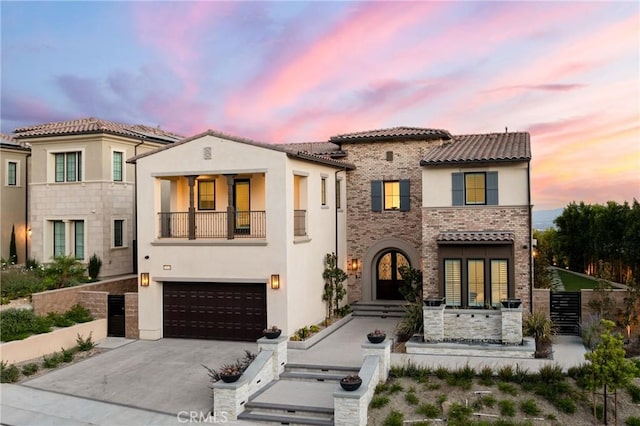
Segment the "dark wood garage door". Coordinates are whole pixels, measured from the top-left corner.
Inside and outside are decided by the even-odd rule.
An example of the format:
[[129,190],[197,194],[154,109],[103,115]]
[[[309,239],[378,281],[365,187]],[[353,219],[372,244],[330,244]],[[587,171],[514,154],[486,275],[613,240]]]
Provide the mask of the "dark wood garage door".
[[163,329],[163,336],[169,338],[189,338],[252,341],[262,337],[262,331],[266,326],[266,284],[210,283],[192,283],[188,282],[172,283],[165,282],[163,286],[163,308],[164,312]]

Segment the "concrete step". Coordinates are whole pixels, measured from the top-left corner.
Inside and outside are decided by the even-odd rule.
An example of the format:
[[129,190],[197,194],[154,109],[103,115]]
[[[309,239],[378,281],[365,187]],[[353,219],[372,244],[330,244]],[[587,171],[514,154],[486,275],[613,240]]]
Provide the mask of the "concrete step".
[[384,318],[388,317],[397,318],[401,318],[405,312],[404,307],[407,302],[397,301],[392,301],[388,302],[380,301],[375,302],[357,302],[351,305],[353,316],[368,317],[379,317]]
[[245,411],[238,416],[240,420],[286,424],[313,425],[325,426],[334,425],[334,416],[333,409],[329,408],[321,407],[301,406],[295,405],[254,402],[249,401],[245,406]]
[[342,378],[350,374],[358,374],[358,368],[339,366],[307,365],[303,364],[286,364],[284,372],[280,374],[280,380],[287,380],[309,381],[320,382],[337,382]]
[[285,371],[290,372],[311,372],[326,373],[333,374],[333,373],[340,374],[349,374],[353,372],[357,372],[359,370],[357,368],[348,366],[333,366],[313,364],[301,364],[289,363],[285,365]]

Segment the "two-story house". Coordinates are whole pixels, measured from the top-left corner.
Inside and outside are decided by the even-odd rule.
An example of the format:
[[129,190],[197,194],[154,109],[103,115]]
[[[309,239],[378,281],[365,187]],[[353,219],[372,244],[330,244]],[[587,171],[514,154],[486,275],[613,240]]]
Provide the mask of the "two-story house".
[[71,255],[86,263],[94,253],[103,261],[101,276],[105,277],[131,273],[135,270],[135,166],[126,164],[126,158],[175,142],[180,136],[148,126],[124,124],[93,118],[48,123],[19,128],[14,131],[14,138],[21,143],[28,143],[31,147],[31,171],[28,184],[29,208],[29,224],[31,228],[30,257],[46,263],[58,255]]
[[296,147],[261,143],[212,131],[208,131],[129,160],[137,166],[140,288],[138,293],[140,339],[176,337],[242,340],[255,340],[267,325],[278,325],[285,334],[291,334],[298,328],[321,321],[326,316],[326,304],[322,301],[324,260],[326,254],[336,252],[342,265],[346,262],[346,198],[344,194],[345,172],[354,168],[351,164],[300,150]]
[[0,174],[2,181],[0,188],[0,210],[1,214],[0,221],[0,257],[9,261],[11,239],[13,234],[16,244],[17,263],[23,263],[28,256],[29,226],[28,228],[27,205],[28,201],[27,194],[28,160],[30,153],[29,147],[8,135],[0,134]]

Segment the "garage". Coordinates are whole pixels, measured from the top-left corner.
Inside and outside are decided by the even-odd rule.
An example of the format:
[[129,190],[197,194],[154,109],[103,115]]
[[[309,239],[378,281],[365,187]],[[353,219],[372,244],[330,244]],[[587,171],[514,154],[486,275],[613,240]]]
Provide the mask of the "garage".
[[165,282],[163,286],[163,337],[168,338],[185,338],[252,341],[262,337],[262,331],[266,326],[266,285],[262,283],[210,283],[188,282]]

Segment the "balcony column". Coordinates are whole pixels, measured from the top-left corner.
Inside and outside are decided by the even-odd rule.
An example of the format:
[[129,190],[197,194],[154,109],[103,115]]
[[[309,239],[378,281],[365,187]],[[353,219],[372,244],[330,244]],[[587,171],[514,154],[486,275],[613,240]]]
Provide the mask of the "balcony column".
[[196,238],[195,203],[194,188],[197,175],[191,175],[187,176],[189,189],[189,198],[188,221],[188,239],[191,240],[197,239]]
[[234,239],[235,231],[235,216],[234,195],[234,191],[235,175],[225,175],[227,183],[228,189],[228,194],[227,217],[227,239]]

